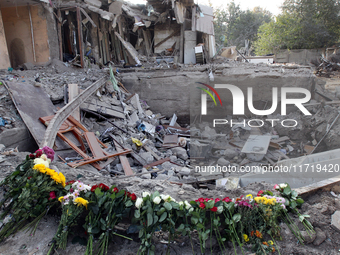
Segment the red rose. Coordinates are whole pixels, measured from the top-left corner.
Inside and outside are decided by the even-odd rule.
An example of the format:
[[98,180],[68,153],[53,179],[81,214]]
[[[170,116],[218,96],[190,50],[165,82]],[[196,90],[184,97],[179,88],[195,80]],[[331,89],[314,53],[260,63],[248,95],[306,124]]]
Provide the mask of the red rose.
[[126,195],[129,197],[131,196],[131,193],[129,192],[128,191]]
[[94,192],[98,187],[98,185],[93,185],[91,188],[91,192]]
[[214,207],[210,209],[212,212],[216,212],[217,211],[217,207],[214,206]]
[[206,207],[204,203],[200,203],[199,207],[202,209],[204,209]]
[[211,200],[213,200],[213,198],[206,198],[205,201],[207,202]]
[[29,176],[31,177],[28,177],[28,181],[29,180],[33,177]]
[[70,188],[70,192],[73,193],[74,192],[73,188]]
[[232,201],[229,197],[225,197],[222,201],[226,202],[229,203],[227,202],[232,202]]
[[35,158],[34,154],[29,154],[29,158],[31,159],[35,159]]
[[71,185],[76,182],[74,181],[76,180],[72,180],[68,182],[67,181],[66,185]]
[[41,156],[43,153],[41,149],[38,149],[35,153],[35,154],[37,158]]
[[113,192],[118,193],[118,191],[119,191],[117,187],[116,186],[113,190]]
[[108,189],[110,188],[106,185],[102,183],[100,183],[99,185],[99,189],[100,188],[104,191],[110,190]]
[[50,195],[49,200],[52,200],[56,198],[56,195],[54,191],[52,191],[48,194]]
[[215,201],[215,203],[221,201],[221,199],[220,198],[216,198]]
[[203,203],[205,201],[204,198],[200,198],[199,197],[198,202]]
[[265,192],[262,190],[260,190],[257,194],[258,198],[259,197]]
[[136,196],[133,192],[130,196],[131,200],[134,201],[138,198]]

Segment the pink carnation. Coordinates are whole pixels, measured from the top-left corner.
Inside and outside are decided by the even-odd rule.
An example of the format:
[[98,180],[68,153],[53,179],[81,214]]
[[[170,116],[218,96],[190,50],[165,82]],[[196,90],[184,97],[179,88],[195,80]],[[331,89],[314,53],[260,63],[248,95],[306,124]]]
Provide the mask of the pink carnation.
[[43,150],[44,154],[46,154],[47,158],[49,158],[51,161],[51,163],[54,159],[54,154],[55,154],[54,150],[48,147],[48,146],[44,146],[42,150]]

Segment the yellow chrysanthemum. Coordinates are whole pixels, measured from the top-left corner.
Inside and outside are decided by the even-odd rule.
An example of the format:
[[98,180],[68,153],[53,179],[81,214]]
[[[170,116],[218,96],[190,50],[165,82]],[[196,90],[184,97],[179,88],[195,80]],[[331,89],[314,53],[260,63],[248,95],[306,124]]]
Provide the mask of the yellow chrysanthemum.
[[253,197],[252,194],[249,194],[245,197],[250,200],[254,198]]
[[249,241],[249,237],[245,234],[243,234],[244,241],[247,242]]
[[58,198],[58,200],[61,204],[64,200],[64,197],[62,196]]
[[87,210],[87,206],[89,202],[86,200],[80,197],[77,197],[74,201],[75,204],[77,204],[77,206],[81,206],[81,205],[86,207]]
[[52,176],[56,173],[53,169],[47,168],[46,169],[46,174]]
[[66,183],[65,185],[66,181],[66,179],[64,175],[60,172],[59,175],[59,177],[61,181],[62,186],[65,187]]
[[273,245],[274,244],[272,240],[270,240],[267,242],[271,245]]
[[61,183],[61,181],[59,175],[56,173],[55,173],[51,176],[51,180],[52,179],[57,183]]
[[275,205],[276,201],[276,199],[274,198],[270,198],[272,199],[268,199],[268,204],[271,205]]
[[263,197],[255,197],[254,199],[257,204],[259,204],[262,198]]
[[37,164],[35,165],[34,165],[33,169],[43,173],[46,172],[46,166],[43,164]]

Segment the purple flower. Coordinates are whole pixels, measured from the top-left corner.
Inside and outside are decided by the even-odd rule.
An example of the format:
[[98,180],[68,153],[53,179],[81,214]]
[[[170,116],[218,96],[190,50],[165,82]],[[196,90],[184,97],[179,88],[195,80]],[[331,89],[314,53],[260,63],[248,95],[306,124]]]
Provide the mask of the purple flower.
[[42,150],[43,150],[44,154],[46,154],[47,158],[49,158],[51,161],[51,163],[54,159],[54,154],[55,154],[54,150],[48,147],[48,146],[44,146]]

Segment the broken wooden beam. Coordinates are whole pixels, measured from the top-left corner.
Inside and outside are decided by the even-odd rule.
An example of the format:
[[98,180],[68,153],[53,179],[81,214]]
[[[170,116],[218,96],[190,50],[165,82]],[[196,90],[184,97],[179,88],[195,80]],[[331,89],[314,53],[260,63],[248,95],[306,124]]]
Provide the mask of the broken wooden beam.
[[78,107],[90,96],[103,85],[105,84],[106,80],[106,78],[101,78],[101,79],[94,83],[86,89],[69,103],[59,110],[57,112],[54,117],[50,122],[45,132],[44,138],[43,139],[40,145],[41,148],[45,146],[52,148],[57,135],[59,129],[63,123],[72,112]]
[[76,10],[77,16],[77,20],[78,38],[78,45],[79,49],[80,61],[81,68],[85,67],[84,66],[84,62],[83,45],[83,38],[82,23],[80,9],[80,7],[77,7]]
[[[128,160],[125,155],[119,155],[119,158],[125,174],[126,176],[133,175],[134,175],[134,174],[128,161]],[[115,141],[114,140],[114,144],[116,148],[117,152],[121,152],[125,150],[125,149],[120,147],[119,144]]]
[[132,43],[127,42],[123,39],[119,33],[115,32],[115,34],[119,40],[120,40],[122,44],[127,50],[130,54],[136,63],[137,65],[141,65],[141,63],[138,57],[138,54],[134,47],[130,44]]
[[161,41],[154,46],[154,48],[158,47],[159,46],[174,36],[177,36],[180,32],[180,30],[177,30],[175,31]]

